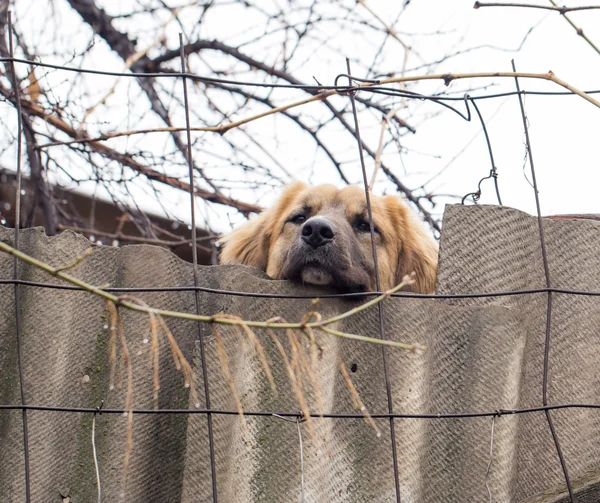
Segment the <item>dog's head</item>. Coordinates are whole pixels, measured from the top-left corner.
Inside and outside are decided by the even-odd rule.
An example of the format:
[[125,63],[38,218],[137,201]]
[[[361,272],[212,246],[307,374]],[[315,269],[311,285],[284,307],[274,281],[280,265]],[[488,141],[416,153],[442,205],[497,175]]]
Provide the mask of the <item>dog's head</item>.
[[[273,278],[318,285],[329,285],[347,293],[376,290],[371,234],[364,191],[354,185],[339,189],[331,185],[311,187],[299,182],[289,186],[275,205],[220,240],[223,246],[220,260],[222,264],[244,264],[260,268]],[[381,288],[386,290],[401,282],[404,275],[416,272],[416,282],[410,289],[421,294],[434,291],[437,262],[437,247],[433,239],[429,237],[408,208],[395,196],[371,197],[371,202]]]

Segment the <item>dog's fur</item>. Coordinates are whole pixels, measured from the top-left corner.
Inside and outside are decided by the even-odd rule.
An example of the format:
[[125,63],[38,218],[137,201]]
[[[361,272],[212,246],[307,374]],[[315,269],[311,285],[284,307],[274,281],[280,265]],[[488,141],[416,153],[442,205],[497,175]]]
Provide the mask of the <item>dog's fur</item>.
[[[330,184],[311,187],[298,182],[287,187],[279,200],[274,206],[235,230],[221,240],[223,246],[220,260],[221,264],[244,264],[261,269],[274,279],[287,279],[298,282],[321,285],[329,285],[341,291],[352,292],[375,291],[376,287],[370,229],[364,191],[354,185],[339,189]],[[434,292],[437,263],[437,245],[401,200],[395,196],[371,197],[371,201],[381,287],[384,291],[401,282],[404,275],[414,272],[416,282],[408,289],[420,293]]]

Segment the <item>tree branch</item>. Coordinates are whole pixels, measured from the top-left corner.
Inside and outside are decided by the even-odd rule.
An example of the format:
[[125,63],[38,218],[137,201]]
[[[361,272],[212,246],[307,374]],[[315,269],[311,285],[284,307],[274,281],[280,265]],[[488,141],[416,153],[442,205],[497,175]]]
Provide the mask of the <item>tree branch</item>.
[[[96,6],[94,0],[68,0],[70,4],[80,15],[85,22],[89,24],[96,33],[105,40],[110,47],[125,61],[137,54],[135,46],[128,36],[114,28],[112,24],[113,18],[102,9]],[[160,99],[154,87],[152,78],[139,78],[138,81],[150,101],[152,110],[159,116],[168,127],[172,127],[172,123],[167,110]],[[171,136],[177,148],[187,161],[187,149],[177,132],[171,131]],[[190,160],[194,168],[207,183],[219,195],[219,189],[205,174],[202,169]],[[147,62],[148,58],[144,55],[133,65],[132,69]]]
[[31,173],[31,179],[35,188],[35,195],[31,210],[31,219],[28,217],[27,227],[33,225],[33,219],[35,208],[39,205],[42,211],[43,217],[43,224],[47,235],[55,235],[57,231],[53,199],[51,192],[46,181],[43,176],[43,170],[40,155],[40,151],[36,149],[37,143],[35,137],[35,132],[32,126],[31,121],[27,116],[23,115],[23,119],[24,133],[26,141],[26,149]]
[[[302,129],[313,137],[314,140],[317,144],[329,158],[344,182],[348,184],[350,183],[341,169],[341,165],[334,156],[332,152],[328,148],[321,140],[318,136],[318,134],[307,125],[298,117],[286,111],[282,111],[281,113],[297,124]],[[276,106],[266,98],[259,97],[238,88],[231,87],[218,83],[210,83],[211,87],[217,88],[243,96],[248,99],[254,100],[267,106],[272,109]]]
[[567,12],[570,12],[587,10],[600,9],[600,6],[582,6],[574,7],[558,6],[554,4],[550,6],[535,4],[512,3],[500,2],[484,2],[476,1],[473,7],[475,9],[483,7],[516,7],[531,8],[556,11],[563,15]]
[[[291,84],[301,86],[307,86],[306,92],[312,95],[317,95],[319,91],[314,89],[286,72],[270,66],[243,53],[236,48],[227,45],[216,40],[211,41],[199,39],[193,43],[184,46],[184,53],[189,54],[198,52],[203,49],[207,49],[219,51],[231,56],[240,61],[245,63],[251,67],[258,69],[269,75],[277,77]],[[159,72],[161,64],[179,57],[179,49],[175,50],[169,50],[157,58],[151,59],[144,62],[140,61],[136,67],[137,71],[150,72]],[[388,114],[390,110],[382,105],[373,102],[367,99],[357,97],[356,100],[367,107],[373,108],[384,114]],[[415,129],[403,120],[394,115],[394,120],[401,126],[407,129],[413,133],[417,133]]]
[[[342,332],[329,328],[332,324],[355,315],[386,300],[393,294],[414,283],[414,279],[409,276],[405,276],[400,284],[384,292],[380,295],[356,307],[330,318],[324,319],[318,316],[317,321],[310,322],[288,323],[283,322],[243,320],[237,317],[224,314],[205,315],[159,309],[150,307],[131,300],[130,296],[116,296],[99,287],[94,286],[62,271],[61,267],[53,267],[22,252],[4,242],[0,241],[0,251],[13,256],[20,260],[49,274],[81,288],[89,293],[105,299],[120,307],[139,312],[167,317],[197,321],[210,324],[218,324],[268,329],[298,330],[313,329],[320,329],[331,335],[348,339],[399,348],[419,353],[427,348],[417,343],[407,344],[389,340],[358,335]],[[77,257],[76,262],[81,262]]]
[[[197,40],[196,42],[184,46],[184,53],[188,54],[205,49],[210,49],[219,51],[229,55],[241,61],[270,75],[275,76],[295,85],[306,85],[288,73],[274,68],[243,53],[237,49],[217,41]],[[422,205],[418,198],[413,195],[411,190],[399,180],[388,167],[382,164],[381,168],[401,193],[416,206],[423,215],[425,219],[435,230],[440,231],[439,223],[435,221],[432,216]],[[166,52],[157,58],[138,64],[140,70],[144,70],[148,72],[156,72],[161,64],[177,57],[178,51],[172,50]],[[345,120],[344,115],[325,99],[321,99],[335,117],[350,133],[356,139],[356,130]],[[379,110],[387,115],[390,110],[364,98],[357,98],[358,101],[366,106]],[[374,160],[377,153],[361,140],[361,146]],[[313,96],[319,96],[319,91],[311,88],[304,90]],[[398,123],[414,132],[405,122],[395,116],[394,118]]]
[[[52,235],[56,234],[56,225],[54,207],[51,194],[45,181],[42,174],[43,170],[39,152],[36,148],[36,144],[35,133],[28,117],[22,113],[21,116],[26,144],[26,149],[31,176],[35,189],[35,193],[32,199],[32,205],[29,211],[26,221],[26,226],[32,226],[35,215],[35,210],[39,204],[42,211],[44,227],[48,235]],[[7,27],[4,9],[0,7],[0,55],[5,56],[10,55],[6,42],[5,33]],[[6,91],[12,98],[21,90],[17,87],[11,91]],[[31,56],[25,47],[20,44],[27,56],[31,59]],[[8,67],[4,66],[8,74]]]
[[[189,184],[173,177],[168,176],[141,164],[130,157],[95,141],[89,141],[90,137],[84,131],[76,130],[55,114],[49,114],[41,107],[27,100],[21,99],[22,110],[30,115],[41,118],[49,124],[76,140],[86,140],[93,150],[107,158],[118,162],[143,175],[150,180],[156,181],[184,191],[189,193],[191,188]],[[259,206],[235,200],[220,193],[212,192],[196,187],[193,194],[207,201],[232,207],[245,214],[260,212],[261,208]],[[11,93],[0,86],[0,92],[7,100],[11,100]]]
[[[567,22],[575,29],[576,33],[580,36],[600,55],[600,49],[593,43],[591,39],[585,35],[582,29],[576,25],[574,23],[565,13],[566,12],[561,12],[562,15]],[[554,7],[558,7],[554,1],[550,0]],[[600,6],[596,7],[600,9]]]

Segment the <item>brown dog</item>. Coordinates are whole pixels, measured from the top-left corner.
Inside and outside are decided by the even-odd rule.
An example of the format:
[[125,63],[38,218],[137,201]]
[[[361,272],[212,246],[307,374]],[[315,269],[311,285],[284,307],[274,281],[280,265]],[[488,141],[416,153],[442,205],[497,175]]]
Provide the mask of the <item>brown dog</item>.
[[[221,264],[244,264],[261,269],[274,279],[287,279],[298,282],[319,285],[329,285],[346,292],[363,292],[376,290],[370,229],[364,191],[352,185],[339,190],[331,184],[312,187],[298,182],[288,186],[275,206],[263,212],[256,218],[236,229],[221,240],[223,246],[220,260]],[[371,197],[371,201],[381,287],[384,291],[400,283],[404,275],[416,272],[416,283],[409,288],[417,293],[431,293],[435,287],[437,260],[437,244],[426,233],[411,211],[395,196]]]

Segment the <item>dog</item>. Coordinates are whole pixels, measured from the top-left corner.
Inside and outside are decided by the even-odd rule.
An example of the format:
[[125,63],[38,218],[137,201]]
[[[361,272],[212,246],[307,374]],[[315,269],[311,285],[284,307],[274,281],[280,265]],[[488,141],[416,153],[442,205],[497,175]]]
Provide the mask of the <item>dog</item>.
[[[376,291],[376,283],[370,227],[364,190],[351,185],[340,190],[332,185],[309,186],[299,181],[287,187],[276,204],[221,239],[220,264],[243,264],[263,270],[273,279],[285,279],[300,283],[333,287],[342,292],[359,292]],[[415,272],[415,283],[404,289],[419,293],[432,293],[435,288],[438,250],[436,242],[426,232],[411,210],[396,196],[370,197],[381,289],[387,290],[400,283],[405,275]]]

